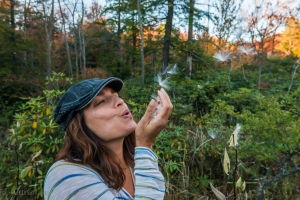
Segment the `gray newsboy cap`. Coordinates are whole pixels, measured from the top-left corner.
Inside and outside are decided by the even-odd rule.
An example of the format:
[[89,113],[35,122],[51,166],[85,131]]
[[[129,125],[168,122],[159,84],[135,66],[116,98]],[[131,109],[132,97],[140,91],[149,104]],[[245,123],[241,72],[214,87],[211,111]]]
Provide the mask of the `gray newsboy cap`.
[[60,99],[55,109],[54,114],[54,121],[58,123],[65,131],[70,121],[76,112],[80,110],[89,104],[105,86],[109,86],[117,92],[121,90],[123,86],[123,80],[113,77],[105,79],[95,78],[82,81],[74,85],[68,89]]

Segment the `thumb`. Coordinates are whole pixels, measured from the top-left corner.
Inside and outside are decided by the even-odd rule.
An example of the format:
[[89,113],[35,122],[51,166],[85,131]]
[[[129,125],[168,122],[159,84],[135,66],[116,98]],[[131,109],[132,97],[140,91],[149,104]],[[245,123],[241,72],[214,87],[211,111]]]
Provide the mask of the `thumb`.
[[148,124],[152,117],[152,116],[156,109],[156,102],[153,98],[148,105],[147,109],[144,115],[141,119],[140,122],[144,124],[148,123],[146,124]]

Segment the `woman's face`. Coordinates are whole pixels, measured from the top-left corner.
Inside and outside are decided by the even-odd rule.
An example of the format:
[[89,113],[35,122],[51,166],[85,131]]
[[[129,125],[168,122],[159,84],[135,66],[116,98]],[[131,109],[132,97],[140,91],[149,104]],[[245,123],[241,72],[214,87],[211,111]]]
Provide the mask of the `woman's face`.
[[89,129],[95,133],[99,138],[105,141],[111,141],[117,139],[123,138],[134,131],[136,127],[136,123],[133,119],[131,114],[127,106],[123,100],[117,95],[119,94],[109,87],[105,86],[99,93],[92,101],[90,104],[83,109],[83,113],[85,122]]

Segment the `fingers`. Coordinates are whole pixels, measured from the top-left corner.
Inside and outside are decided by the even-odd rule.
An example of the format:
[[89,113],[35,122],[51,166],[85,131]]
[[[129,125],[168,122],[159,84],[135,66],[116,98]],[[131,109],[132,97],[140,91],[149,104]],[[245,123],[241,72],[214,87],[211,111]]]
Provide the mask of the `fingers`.
[[158,95],[161,101],[161,111],[159,113],[160,117],[163,118],[168,118],[171,113],[171,112],[173,108],[173,106],[169,97],[167,93],[166,93],[164,89],[160,89],[162,90],[158,91]]
[[171,101],[168,94],[167,94],[163,88],[162,87],[161,91],[164,96],[165,96],[167,101],[169,105],[172,105]]
[[[150,148],[154,140],[161,131],[166,125],[168,121],[168,119],[171,113],[173,106],[169,97],[167,93],[162,89],[158,92],[158,97],[155,102],[154,98],[150,102],[144,115],[138,124],[136,130],[136,145],[139,146],[144,146]],[[155,110],[158,109],[158,114],[154,117],[153,118],[153,114],[157,111]],[[161,105],[156,105],[160,102]]]
[[153,99],[152,99],[149,104],[145,113],[143,117],[141,118],[140,123],[144,124],[148,124],[149,122],[152,118],[153,113],[155,112],[156,106],[156,101]]

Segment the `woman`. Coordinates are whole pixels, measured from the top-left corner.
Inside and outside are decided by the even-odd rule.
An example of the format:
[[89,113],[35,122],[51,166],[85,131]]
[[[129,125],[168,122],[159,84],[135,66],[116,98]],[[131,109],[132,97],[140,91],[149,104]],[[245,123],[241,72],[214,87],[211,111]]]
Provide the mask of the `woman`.
[[118,96],[118,92],[122,89],[123,83],[120,79],[112,77],[107,79],[100,79],[96,78],[82,81],[74,85],[66,91],[58,103],[54,115],[54,119],[66,132],[62,149],[56,156],[55,161],[49,170],[45,178],[44,189],[44,199],[82,199],[86,200],[95,199],[164,199],[165,187],[164,179],[158,168],[157,157],[152,150],[152,144],[155,138],[166,125],[168,118],[171,113],[173,106],[166,92],[162,88],[158,93],[161,105],[158,113],[154,118],[153,115],[156,109],[156,102],[151,100],[144,115],[138,124],[136,124],[125,102]]

